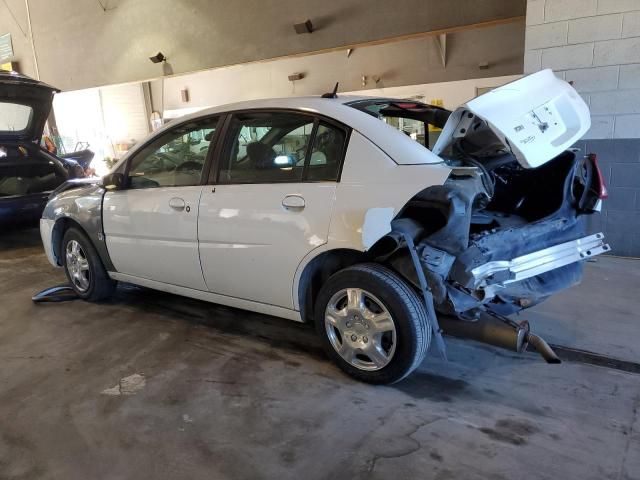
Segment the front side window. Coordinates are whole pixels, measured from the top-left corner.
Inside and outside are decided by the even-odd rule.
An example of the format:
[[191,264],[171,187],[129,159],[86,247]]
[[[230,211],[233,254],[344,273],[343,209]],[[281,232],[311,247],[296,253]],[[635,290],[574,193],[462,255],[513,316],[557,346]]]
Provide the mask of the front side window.
[[214,136],[218,119],[207,119],[207,120],[183,124],[162,135],[137,153],[130,163],[128,176],[130,188],[148,188],[199,185],[201,176],[210,146]]

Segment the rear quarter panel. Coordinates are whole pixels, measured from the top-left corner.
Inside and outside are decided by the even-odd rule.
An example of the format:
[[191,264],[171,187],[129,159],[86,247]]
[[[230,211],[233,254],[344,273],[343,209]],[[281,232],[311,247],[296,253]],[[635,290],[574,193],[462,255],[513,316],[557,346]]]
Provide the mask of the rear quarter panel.
[[293,288],[295,308],[299,308],[298,298],[297,294],[301,275],[306,265],[318,255],[330,250],[347,249],[363,252],[367,250],[363,237],[363,227],[367,210],[374,208],[392,208],[394,217],[415,194],[432,185],[443,185],[452,170],[442,162],[412,165],[399,165],[371,141],[358,132],[353,130],[350,140],[340,181],[336,189],[336,197],[331,218],[327,243],[315,249],[304,258],[297,270]]

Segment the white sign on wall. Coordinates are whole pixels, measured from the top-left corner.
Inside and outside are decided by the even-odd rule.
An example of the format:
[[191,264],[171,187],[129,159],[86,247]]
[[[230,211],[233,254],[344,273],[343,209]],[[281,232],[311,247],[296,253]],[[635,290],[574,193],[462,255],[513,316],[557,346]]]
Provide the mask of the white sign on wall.
[[11,33],[6,33],[8,34],[0,35],[0,60],[4,60],[13,57],[14,52],[12,46]]

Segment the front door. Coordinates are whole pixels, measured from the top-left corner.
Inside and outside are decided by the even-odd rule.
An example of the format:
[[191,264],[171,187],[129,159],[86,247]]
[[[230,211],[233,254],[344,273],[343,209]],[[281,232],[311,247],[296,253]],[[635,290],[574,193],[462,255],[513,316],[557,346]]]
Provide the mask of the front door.
[[337,179],[344,152],[347,132],[341,127],[320,121],[310,115],[285,112],[238,113],[232,117],[214,177],[215,183],[203,189],[200,206],[198,225],[201,263],[208,289],[214,293],[292,309],[293,305],[292,284],[297,267],[307,254],[327,241]]
[[202,176],[214,136],[217,119],[184,123],[168,131],[143,148],[130,159],[126,168],[127,189],[109,192],[105,196],[103,208],[104,229],[108,251],[116,270],[121,273],[174,285],[207,291],[198,255],[197,229],[198,208],[202,190]]

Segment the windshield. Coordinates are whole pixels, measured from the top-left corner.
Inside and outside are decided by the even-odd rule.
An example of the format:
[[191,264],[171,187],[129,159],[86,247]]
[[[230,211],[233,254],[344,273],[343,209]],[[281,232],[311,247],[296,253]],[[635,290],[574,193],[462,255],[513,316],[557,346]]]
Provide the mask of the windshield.
[[31,120],[33,110],[30,106],[13,103],[0,102],[0,132],[21,132],[26,130]]
[[427,148],[433,147],[443,127],[451,112],[442,108],[408,100],[382,99],[369,99],[349,103],[348,105],[371,115],[377,118],[400,131]]

